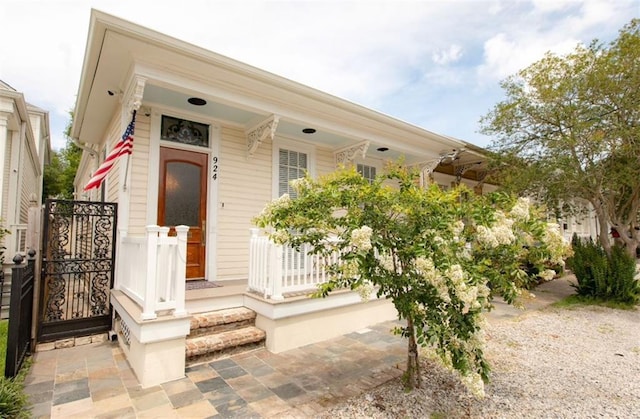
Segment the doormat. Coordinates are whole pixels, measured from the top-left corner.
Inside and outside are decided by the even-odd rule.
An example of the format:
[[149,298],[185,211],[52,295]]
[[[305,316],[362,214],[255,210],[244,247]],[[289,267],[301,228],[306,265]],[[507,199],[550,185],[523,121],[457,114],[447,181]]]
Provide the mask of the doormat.
[[216,283],[204,280],[196,280],[194,281],[186,281],[186,290],[193,290],[222,287],[220,286],[222,285],[216,284]]

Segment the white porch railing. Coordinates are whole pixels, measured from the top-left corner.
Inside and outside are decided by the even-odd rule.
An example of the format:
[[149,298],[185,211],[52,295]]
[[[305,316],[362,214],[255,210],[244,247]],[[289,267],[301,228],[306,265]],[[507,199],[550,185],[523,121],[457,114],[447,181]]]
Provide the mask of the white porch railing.
[[115,288],[119,289],[139,305],[142,309],[142,320],[148,320],[157,318],[158,312],[171,310],[175,316],[185,315],[186,242],[189,226],[176,226],[177,236],[168,236],[169,227],[146,226],[146,237],[130,237],[121,232],[121,240],[119,252],[118,275]]
[[330,264],[334,264],[340,261],[340,255],[337,251],[327,258],[319,255],[308,255],[308,251],[312,248],[307,244],[298,251],[286,246],[278,245],[265,236],[259,236],[259,229],[252,227],[250,242],[249,273],[248,286],[250,290],[263,294],[264,298],[270,298],[276,300],[284,300],[284,294],[314,289],[320,284],[325,282],[329,279],[326,267]]

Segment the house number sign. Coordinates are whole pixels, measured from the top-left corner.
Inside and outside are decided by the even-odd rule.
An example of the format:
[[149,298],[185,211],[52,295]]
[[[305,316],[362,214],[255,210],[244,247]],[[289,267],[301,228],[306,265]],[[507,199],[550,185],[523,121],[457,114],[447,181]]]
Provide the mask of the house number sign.
[[213,180],[217,180],[218,174],[218,157],[216,156],[215,155],[212,159],[212,178]]

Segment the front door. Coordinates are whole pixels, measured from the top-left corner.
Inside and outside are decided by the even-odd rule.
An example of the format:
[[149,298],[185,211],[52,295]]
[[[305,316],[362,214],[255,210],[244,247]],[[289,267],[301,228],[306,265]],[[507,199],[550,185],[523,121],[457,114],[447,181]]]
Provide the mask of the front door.
[[206,213],[207,185],[207,164],[208,158],[207,154],[169,148],[160,147],[160,164],[158,214],[158,225],[171,227],[171,234],[175,234],[174,226],[183,225],[188,225],[186,279],[201,279],[205,277]]

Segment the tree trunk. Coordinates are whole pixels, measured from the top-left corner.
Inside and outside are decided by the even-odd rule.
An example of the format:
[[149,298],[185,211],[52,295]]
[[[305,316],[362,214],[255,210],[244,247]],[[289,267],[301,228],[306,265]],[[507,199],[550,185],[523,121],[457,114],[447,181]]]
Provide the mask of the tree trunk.
[[599,227],[600,229],[599,240],[606,253],[609,254],[611,249],[610,229],[608,220],[605,214],[603,213],[602,208],[594,205],[594,209],[595,209],[598,220]]
[[418,353],[418,346],[415,337],[415,331],[412,317],[407,319],[408,343],[408,347],[407,368],[404,376],[405,382],[406,389],[422,388],[422,380],[420,372]]

